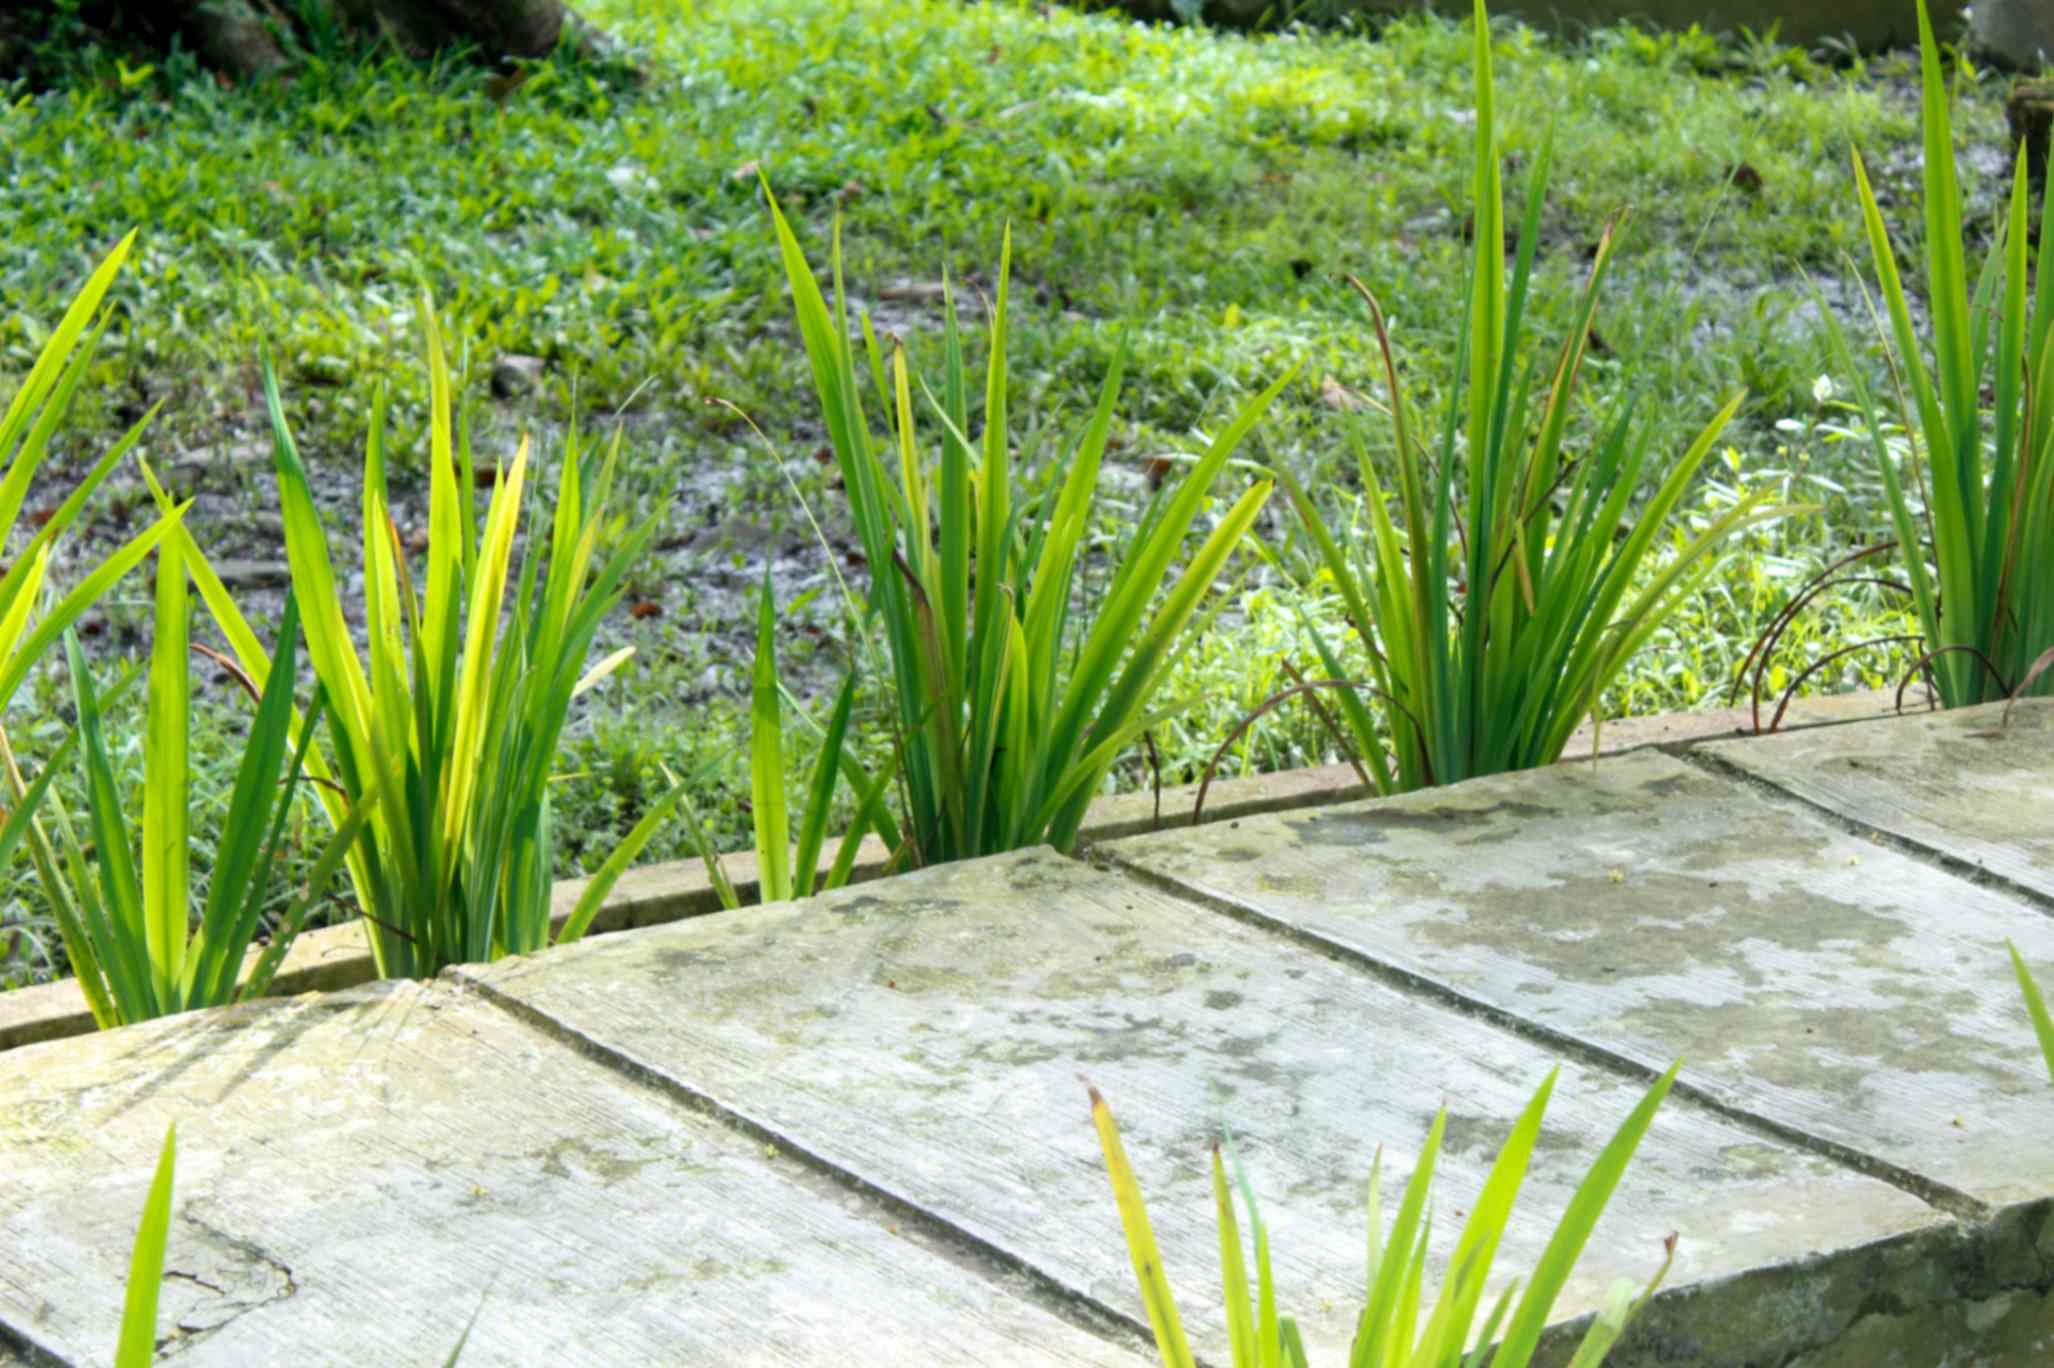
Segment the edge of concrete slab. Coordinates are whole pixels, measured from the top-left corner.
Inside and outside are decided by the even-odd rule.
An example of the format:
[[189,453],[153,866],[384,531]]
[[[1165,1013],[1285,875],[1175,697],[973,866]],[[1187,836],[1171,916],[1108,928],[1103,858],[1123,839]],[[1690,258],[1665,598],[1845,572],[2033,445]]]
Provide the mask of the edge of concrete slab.
[[[1782,1368],[1918,1368],[1951,1361],[1949,1350],[1972,1344],[1978,1365],[2043,1362],[2044,1337],[2054,1313],[2054,1198],[2009,1206],[1981,1223],[1938,1226],[1735,1274],[1666,1287],[1650,1299],[1604,1359],[1609,1368],[1650,1368],[1677,1363],[1774,1364]],[[1565,1368],[1594,1317],[1587,1314],[1549,1326],[1533,1360],[1535,1368]],[[1811,1326],[1810,1333],[1775,1340],[1764,1334],[1764,1325]]]
[[[662,924],[722,910],[718,894],[701,861],[676,861],[633,867],[622,876],[595,917],[589,935]],[[1350,765],[1335,764],[1222,781],[1211,786],[1201,817],[1207,823],[1375,796]],[[1595,731],[1587,724],[1571,736],[1563,764],[1650,747],[1683,747],[1756,735],[1754,710],[1745,707],[1611,720]],[[295,941],[273,982],[273,997],[340,989],[373,980],[377,975],[360,922],[308,931]],[[89,1033],[94,1022],[74,979],[0,992],[0,1050]],[[1173,825],[1194,808],[1200,786],[1186,783],[1154,792],[1117,795],[1094,803],[1080,834],[1084,847]],[[1897,713],[1891,691],[1875,690],[1796,701],[1781,722],[1784,732],[1891,718]],[[758,893],[755,854],[744,850],[721,857],[731,883],[745,904]],[[872,837],[862,847],[852,877],[861,882],[886,875],[888,851]],[[586,887],[586,879],[558,882],[552,894],[552,925],[560,928]]]

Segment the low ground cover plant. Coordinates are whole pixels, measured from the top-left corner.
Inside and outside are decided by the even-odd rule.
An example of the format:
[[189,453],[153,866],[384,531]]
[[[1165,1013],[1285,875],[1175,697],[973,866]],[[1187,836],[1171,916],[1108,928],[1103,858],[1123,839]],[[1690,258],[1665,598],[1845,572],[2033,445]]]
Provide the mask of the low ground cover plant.
[[[831,310],[795,236],[773,197],[770,212],[827,433],[871,578],[862,615],[879,621],[892,688],[904,820],[919,863],[934,863],[1048,843],[1068,850],[1110,766],[1161,714],[1160,687],[1167,669],[1210,620],[1199,608],[1271,492],[1267,481],[1243,491],[1172,578],[1172,568],[1242,440],[1290,378],[1287,373],[1245,406],[1186,473],[1143,513],[1124,553],[1081,615],[1075,594],[1087,528],[1122,380],[1123,356],[1115,354],[1088,420],[1055,460],[1038,472],[1018,461],[1008,421],[1009,233],[997,271],[978,436],[972,437],[970,384],[952,298],[947,306],[940,394],[919,386],[929,424],[918,423],[906,347],[895,342],[887,362],[867,315],[860,321],[867,376],[850,337],[838,240],[830,261],[835,299]],[[867,411],[873,402],[886,409],[883,438],[873,435]],[[926,434],[938,429],[938,455],[923,454]]]
[[[1657,573],[1641,576],[1669,518],[1743,397],[1729,398],[1636,508],[1653,434],[1628,396],[1600,422],[1593,449],[1578,455],[1564,444],[1579,374],[1590,346],[1597,295],[1613,250],[1617,218],[1601,234],[1568,335],[1551,367],[1542,369],[1523,344],[1552,143],[1544,143],[1531,170],[1509,287],[1491,66],[1491,29],[1482,0],[1474,12],[1475,156],[1471,198],[1474,246],[1462,340],[1467,375],[1451,393],[1436,437],[1428,435],[1406,397],[1382,308],[1362,285],[1388,390],[1397,472],[1391,492],[1351,426],[1370,534],[1352,557],[1299,480],[1279,472],[1367,656],[1369,690],[1338,689],[1350,750],[1365,763],[1379,791],[1388,793],[1550,763],[1653,632],[1709,575],[1725,538],[1778,513],[1745,496],[1668,552]],[[1331,680],[1348,677],[1338,650],[1308,619],[1307,626]]]
[[[1530,1162],[1557,1073],[1549,1072],[1501,1147],[1449,1261],[1450,1273],[1430,1302],[1424,1273],[1432,1221],[1429,1196],[1447,1119],[1446,1108],[1437,1115],[1386,1236],[1381,1205],[1382,1150],[1372,1162],[1368,1201],[1368,1260],[1364,1300],[1348,1361],[1350,1368],[1525,1368],[1582,1249],[1676,1076],[1679,1064],[1657,1079],[1593,1162],[1521,1291],[1517,1280],[1505,1286],[1480,1323],[1477,1318],[1495,1257]],[[1268,1239],[1251,1186],[1237,1157],[1227,1163],[1217,1142],[1211,1156],[1227,1326],[1234,1368],[1306,1368],[1307,1354],[1293,1319],[1278,1310]],[[1145,1202],[1109,1106],[1092,1088],[1093,1114],[1139,1287],[1165,1368],[1190,1368],[1195,1362],[1148,1218]],[[1615,1283],[1605,1308],[1596,1316],[1572,1360],[1573,1368],[1595,1368],[1666,1273],[1666,1262],[1637,1296],[1630,1282]],[[1250,1228],[1245,1247],[1236,1204],[1237,1192]],[[1249,1252],[1252,1247],[1254,1283],[1251,1293]]]
[[2021,687],[2046,692],[2054,678],[2030,679],[2036,659],[2054,643],[2054,401],[2054,346],[2054,276],[2043,231],[2032,280],[2027,147],[2019,143],[2006,209],[1979,276],[1970,280],[1948,86],[1926,4],[1918,0],[1922,86],[1924,287],[1931,333],[1923,345],[1894,245],[1861,153],[1851,154],[1865,229],[1889,322],[1895,404],[1870,383],[1829,310],[1825,315],[1859,402],[1887,494],[1887,506],[1925,641],[1924,669],[1943,705],[1953,707],[2006,698]]

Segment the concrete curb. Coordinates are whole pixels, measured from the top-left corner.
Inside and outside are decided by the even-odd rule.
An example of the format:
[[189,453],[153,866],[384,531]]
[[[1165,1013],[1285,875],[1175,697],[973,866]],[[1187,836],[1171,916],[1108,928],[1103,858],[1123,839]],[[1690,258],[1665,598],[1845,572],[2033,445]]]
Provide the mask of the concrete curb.
[[[722,910],[702,862],[678,861],[635,867],[623,876],[593,922],[590,934],[603,934],[666,923]],[[1349,765],[1330,765],[1218,782],[1211,787],[1201,819],[1206,823],[1370,797],[1371,793]],[[1680,712],[1606,722],[1594,740],[1588,726],[1572,736],[1563,764],[1650,747],[1682,747],[1754,734],[1749,708]],[[294,943],[273,983],[274,997],[348,988],[374,979],[373,961],[360,922],[307,931]],[[94,1023],[74,979],[66,979],[0,994],[0,1050],[90,1033]],[[1195,784],[1149,793],[1122,794],[1094,803],[1079,838],[1084,847],[1187,822],[1198,792]],[[1793,703],[1781,729],[1787,731],[1886,718],[1895,712],[1893,692],[1878,690],[1804,700]],[[724,855],[723,866],[745,906],[757,896],[758,882],[753,851]],[[854,879],[866,881],[885,873],[887,850],[871,837],[856,862]],[[584,889],[585,880],[565,880],[553,892],[553,924],[560,926]]]

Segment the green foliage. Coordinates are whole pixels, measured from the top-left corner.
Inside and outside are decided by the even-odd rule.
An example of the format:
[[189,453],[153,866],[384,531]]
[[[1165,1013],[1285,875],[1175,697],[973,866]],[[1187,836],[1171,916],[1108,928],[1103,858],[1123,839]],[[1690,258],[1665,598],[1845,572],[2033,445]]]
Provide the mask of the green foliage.
[[[775,651],[775,607],[767,570],[759,602],[752,696],[752,806],[761,901],[771,902],[846,885],[862,840],[874,825],[888,844],[896,844],[896,834],[881,808],[882,791],[892,776],[888,771],[871,780],[845,747],[858,680],[852,672],[841,687],[814,762],[799,823],[796,853],[790,847],[791,820],[785,785],[785,731]],[[841,837],[834,861],[824,875],[818,870],[837,783],[846,764],[858,789],[856,817]]]
[[[1565,446],[1577,378],[1590,342],[1596,295],[1614,248],[1611,226],[1601,235],[1570,333],[1550,371],[1541,374],[1520,347],[1551,151],[1544,143],[1533,169],[1508,293],[1487,14],[1478,0],[1475,11],[1476,156],[1472,196],[1475,247],[1466,306],[1466,387],[1452,392],[1432,455],[1401,386],[1385,317],[1375,298],[1363,289],[1383,360],[1398,467],[1399,531],[1374,464],[1357,439],[1358,462],[1372,533],[1361,570],[1352,563],[1300,483],[1285,473],[1286,487],[1368,653],[1375,698],[1393,714],[1384,730],[1396,755],[1393,765],[1366,704],[1353,689],[1340,692],[1340,709],[1380,791],[1393,792],[1550,763],[1664,617],[1709,575],[1722,540],[1766,515],[1746,497],[1672,554],[1652,581],[1635,582],[1659,532],[1742,399],[1735,394],[1700,432],[1629,521],[1652,436],[1628,399],[1602,425],[1594,450],[1577,458]],[[1327,639],[1308,623],[1330,676],[1342,677],[1342,664]]]
[[[151,415],[146,414],[100,457],[66,498],[45,516],[0,577],[0,709],[5,709],[49,647],[159,543],[178,520],[175,509],[79,575],[76,584],[45,612],[38,613],[59,540],[77,522],[89,499],[141,437]],[[0,422],[0,545],[12,545],[30,489],[56,435],[65,424],[72,402],[112,314],[100,306],[135,241],[131,232],[106,257],[76,294],[68,310],[42,343],[32,368],[13,396]]]
[[2044,998],[2034,978],[2015,944],[2007,940],[2007,948],[2037,1039],[2050,1074],[2050,1080],[2054,1080],[2054,1017],[2050,1017]]
[[[1349,1359],[1350,1368],[1467,1368],[1471,1344],[1498,1346],[1488,1359],[1491,1368],[1526,1368],[1554,1305],[1602,1212],[1675,1078],[1679,1064],[1656,1081],[1595,1160],[1564,1212],[1515,1305],[1516,1282],[1504,1288],[1481,1324],[1476,1320],[1497,1250],[1528,1168],[1556,1075],[1551,1070],[1501,1148],[1448,1262],[1453,1271],[1429,1304],[1424,1271],[1431,1231],[1429,1194],[1447,1120],[1443,1107],[1408,1181],[1389,1235],[1383,1234],[1381,1148],[1373,1161],[1369,1186],[1368,1262],[1365,1295]],[[1278,1311],[1269,1244],[1251,1186],[1237,1158],[1233,1159],[1231,1183],[1220,1145],[1214,1144],[1212,1174],[1219,1228],[1224,1300],[1234,1368],[1303,1368],[1307,1360],[1296,1324]],[[1140,1290],[1165,1368],[1184,1368],[1195,1363],[1148,1219],[1145,1202],[1110,1109],[1093,1088],[1093,1114]],[[1636,1299],[1631,1284],[1615,1285],[1607,1306],[1594,1320],[1573,1361],[1575,1368],[1594,1368],[1666,1273],[1666,1263]],[[1234,1199],[1237,1190],[1247,1215],[1255,1274],[1253,1294]]]
[[2045,401],[2054,386],[2054,277],[2044,233],[2037,253],[2037,283],[2028,291],[2029,186],[2024,143],[2020,144],[1999,240],[1972,284],[1965,255],[1963,202],[1955,168],[1948,88],[1924,0],[1919,0],[1923,125],[1924,275],[1930,315],[1932,366],[1925,361],[1891,238],[1859,151],[1852,156],[1864,222],[1895,347],[1899,416],[1915,442],[1889,443],[1882,406],[1858,366],[1848,363],[1888,494],[1888,507],[1927,643],[1930,674],[1941,702],[1950,708],[2002,698],[2030,682],[2034,660],[2054,643],[2054,596],[2047,579],[2054,562],[2054,406]]
[[1150,711],[1167,668],[1204,619],[1196,611],[1271,492],[1266,482],[1251,488],[1225,513],[1156,605],[1174,560],[1236,448],[1288,376],[1249,402],[1177,485],[1148,511],[1098,600],[1096,616],[1073,625],[1074,579],[1121,380],[1123,356],[1116,353],[1090,419],[1055,466],[1061,485],[1018,472],[1008,426],[1007,321],[1010,239],[1002,253],[988,347],[980,441],[970,437],[969,386],[952,301],[946,314],[942,395],[922,389],[942,429],[938,462],[920,455],[905,347],[893,347],[889,379],[867,314],[861,324],[875,389],[891,413],[883,450],[870,432],[847,326],[839,247],[832,258],[836,303],[831,312],[775,199],[771,211],[825,423],[871,575],[870,607],[882,621],[896,693],[907,821],[924,863],[966,858],[1046,842],[1068,849],[1112,762],[1157,719]]
[[[344,616],[325,532],[269,366],[265,374],[294,591],[312,607],[305,628],[311,662],[329,701],[330,763],[336,785],[322,794],[338,824],[344,804],[383,794],[348,863],[381,975],[426,978],[447,965],[533,951],[548,943],[554,838],[549,787],[570,702],[620,663],[621,652],[585,669],[591,639],[653,533],[653,519],[628,527],[607,509],[619,454],[618,438],[601,461],[586,458],[574,427],[568,437],[550,523],[531,517],[518,577],[512,561],[528,472],[525,440],[509,468],[497,471],[481,531],[473,502],[479,479],[467,435],[452,424],[450,382],[432,306],[422,301],[431,383],[431,496],[424,592],[417,585],[388,510],[382,413],[374,414],[363,476],[362,548],[368,652],[361,660]],[[596,873],[556,940],[580,937],[614,882],[682,795],[675,791],[652,806]],[[210,573],[209,604],[253,675],[246,627]]]
[[[1357,393],[1376,387],[1380,357],[1360,345],[1360,304],[1332,285],[1346,271],[1376,282],[1415,396],[1439,398],[1455,383],[1468,257],[1461,238],[1472,132],[1465,120],[1472,38],[1465,26],[1422,12],[1393,17],[1370,42],[1344,33],[1226,34],[1032,6],[907,0],[884,35],[865,8],[803,0],[697,0],[686,24],[661,0],[593,0],[583,11],[631,44],[650,79],[636,86],[564,55],[525,65],[513,90],[473,64],[307,56],[291,81],[222,88],[190,60],[98,52],[49,89],[11,88],[0,111],[0,390],[29,372],[76,285],[80,249],[116,222],[151,225],[119,319],[82,381],[59,448],[103,450],[160,399],[152,442],[204,464],[211,494],[188,517],[210,556],[269,559],[270,481],[238,462],[260,346],[275,355],[311,481],[349,483],[381,391],[397,502],[429,463],[429,385],[404,282],[426,281],[465,351],[452,356],[456,392],[473,403],[480,451],[627,402],[635,449],[616,496],[639,517],[683,487],[710,523],[660,540],[629,583],[663,615],[602,626],[595,655],[632,643],[638,656],[574,713],[563,767],[590,775],[555,790],[557,876],[589,874],[665,791],[664,765],[688,779],[702,831],[675,821],[652,836],[646,858],[689,857],[697,836],[728,850],[751,842],[747,644],[757,548],[806,535],[783,473],[745,448],[727,398],[770,432],[810,497],[835,475],[803,458],[818,444],[802,349],[791,346],[751,164],[767,168],[803,241],[842,216],[850,285],[917,354],[937,358],[942,309],[923,294],[943,268],[988,293],[966,251],[1009,220],[1024,263],[1006,344],[1016,414],[1089,410],[1115,347],[1102,318],[1132,318],[1120,411],[1087,535],[1095,568],[1143,512],[1142,463],[1216,429],[1291,359]],[[1765,575],[1730,561],[1615,680],[1607,710],[1703,703],[1785,598],[1780,585],[1890,525],[1867,450],[1807,433],[1779,452],[1773,424],[1806,416],[1820,371],[1852,384],[1809,323],[1802,271],[1831,276],[1862,230],[1846,211],[1844,146],[1861,143],[1885,193],[1912,202],[1917,122],[1894,54],[1828,70],[1779,45],[1610,28],[1562,41],[1502,20],[1493,26],[1505,153],[1530,168],[1548,112],[1564,108],[1528,314],[1537,335],[1567,331],[1589,225],[1622,202],[1637,210],[1608,267],[1606,354],[1587,354],[1578,384],[1591,413],[1623,393],[1629,356],[1655,449],[1679,449],[1736,378],[1755,394],[1729,430],[1740,486],[1802,464],[1843,491],[1763,540]],[[1257,570],[1261,650],[1216,635],[1176,663],[1163,694],[1195,704],[1155,731],[1167,777],[1193,778],[1240,716],[1284,684],[1281,660],[1319,672],[1293,627],[1298,591]],[[1255,455],[1290,467],[1333,519],[1357,475],[1322,385],[1299,384],[1271,402]],[[784,693],[825,718],[850,650],[830,596],[780,615]],[[0,872],[0,983],[61,970],[60,938],[24,860]],[[1304,709],[1285,706],[1257,721],[1222,764],[1238,771],[1333,758]],[[204,707],[191,736],[196,794],[225,802],[242,744],[225,708]],[[1882,607],[1837,597],[1806,616],[1791,664],[1881,632]],[[33,672],[9,724],[24,753],[46,758],[61,741],[62,673]],[[1963,77],[1954,116],[1966,140],[2003,137],[2002,82]],[[483,395],[486,364],[505,352],[544,358],[547,380],[534,395],[495,404]],[[871,771],[890,765],[893,739],[866,671],[849,733]],[[82,625],[95,652],[141,646],[136,607],[116,599]],[[788,783],[803,785],[821,729],[790,728]],[[1804,687],[1844,687],[1890,671],[1888,658],[1867,656]],[[141,756],[116,721],[108,737],[125,783]],[[1380,428],[1364,439],[1388,484],[1394,453]],[[67,764],[50,788],[77,811],[84,796]],[[266,645],[278,599],[247,597]],[[1145,785],[1149,771],[1130,751],[1111,781]],[[1968,218],[1988,199],[1965,171]],[[1326,629],[1330,600],[1305,608]]]
[[270,901],[313,727],[311,717],[293,737],[298,616],[289,599],[278,647],[249,727],[227,817],[216,842],[197,928],[191,924],[194,901],[190,822],[188,587],[181,542],[174,536],[159,547],[155,626],[149,675],[139,856],[105,737],[109,705],[74,634],[66,640],[81,746],[87,821],[81,835],[60,803],[51,803],[54,844],[38,823],[29,831],[31,853],[83,994],[99,1027],[106,1028],[262,995],[310,910],[323,896],[376,801],[369,797],[344,813],[337,830],[312,862],[305,889],[272,930],[270,944],[253,966],[245,963]]
[[158,1300],[162,1283],[170,1220],[176,1147],[176,1123],[168,1127],[133,1247],[115,1360],[115,1368],[147,1368],[154,1361]]

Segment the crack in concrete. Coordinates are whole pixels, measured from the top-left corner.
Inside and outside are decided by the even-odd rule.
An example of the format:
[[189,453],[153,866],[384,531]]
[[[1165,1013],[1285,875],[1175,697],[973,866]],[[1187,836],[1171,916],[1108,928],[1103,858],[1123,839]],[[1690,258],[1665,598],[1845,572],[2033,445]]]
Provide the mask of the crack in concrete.
[[163,1276],[166,1281],[175,1279],[189,1283],[219,1295],[225,1295],[225,1289],[218,1285],[210,1282],[198,1275],[181,1270],[167,1268]]
[[156,1343],[157,1354],[164,1356],[185,1352],[248,1314],[290,1299],[300,1290],[290,1265],[254,1242],[232,1234],[201,1217],[195,1209],[200,1199],[193,1199],[183,1207],[177,1220],[204,1235],[210,1243],[254,1267],[269,1270],[276,1284],[270,1295],[239,1299],[238,1294],[187,1271],[167,1268],[164,1277],[167,1282],[174,1279],[206,1290],[222,1300],[216,1305],[224,1314],[204,1324],[182,1319]]

